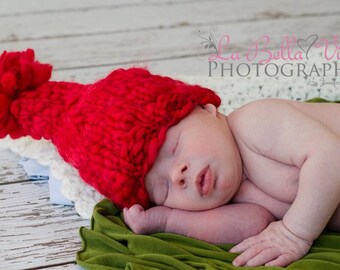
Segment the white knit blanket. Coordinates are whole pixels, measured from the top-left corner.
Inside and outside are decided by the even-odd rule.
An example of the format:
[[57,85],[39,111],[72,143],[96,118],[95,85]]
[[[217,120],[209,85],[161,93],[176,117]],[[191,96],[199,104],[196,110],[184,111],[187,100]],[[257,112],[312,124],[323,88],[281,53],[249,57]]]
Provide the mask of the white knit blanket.
[[[297,100],[305,100],[310,98],[319,97],[325,98],[331,100],[340,100],[340,85],[336,83],[320,85],[322,78],[315,78],[314,81],[319,81],[318,85],[311,85],[311,78],[295,77],[286,78],[282,76],[278,76],[274,78],[266,76],[242,78],[238,77],[208,77],[208,75],[199,77],[188,77],[182,76],[178,78],[192,84],[200,84],[216,91],[222,99],[222,104],[219,111],[227,114],[244,104],[254,100],[265,98],[274,97]],[[41,164],[46,165],[50,167],[50,173],[56,178],[62,180],[62,192],[64,196],[75,203],[75,208],[79,215],[85,218],[90,218],[94,205],[104,197],[88,185],[83,182],[76,170],[65,162],[59,155],[53,144],[48,141],[44,140],[37,141],[27,137],[15,140],[7,138],[0,140],[0,147],[8,149],[24,157],[33,158]],[[323,57],[314,56],[314,63],[320,63],[324,62]],[[326,77],[323,82],[331,80],[333,78]]]

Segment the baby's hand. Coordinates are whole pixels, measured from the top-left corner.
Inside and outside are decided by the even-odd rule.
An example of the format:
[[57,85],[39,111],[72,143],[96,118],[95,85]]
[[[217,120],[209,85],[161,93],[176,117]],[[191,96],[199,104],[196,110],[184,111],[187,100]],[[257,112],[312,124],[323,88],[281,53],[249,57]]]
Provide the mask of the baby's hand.
[[234,253],[243,252],[232,262],[236,266],[257,266],[261,265],[272,266],[279,266],[283,267],[303,257],[309,250],[313,242],[305,240],[295,235],[288,230],[281,221],[271,223],[264,231],[257,235],[246,239],[229,251]]
[[171,209],[167,207],[161,206],[157,206],[149,209],[145,211],[143,207],[137,204],[129,208],[124,208],[123,213],[125,222],[135,233],[140,234],[148,234],[165,231],[166,226],[168,217],[171,213]]

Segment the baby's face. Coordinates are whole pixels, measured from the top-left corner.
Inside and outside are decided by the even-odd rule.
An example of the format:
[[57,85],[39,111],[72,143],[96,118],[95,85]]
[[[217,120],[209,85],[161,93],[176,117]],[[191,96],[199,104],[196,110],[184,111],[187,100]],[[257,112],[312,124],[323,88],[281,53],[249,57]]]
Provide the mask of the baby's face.
[[184,210],[205,210],[220,206],[229,202],[236,192],[240,184],[242,175],[242,164],[238,149],[228,125],[226,116],[219,113],[213,105],[209,104],[204,106],[195,108],[189,115],[167,131],[166,139],[159,152],[157,158],[152,167],[145,177],[145,185],[152,202],[156,204]]

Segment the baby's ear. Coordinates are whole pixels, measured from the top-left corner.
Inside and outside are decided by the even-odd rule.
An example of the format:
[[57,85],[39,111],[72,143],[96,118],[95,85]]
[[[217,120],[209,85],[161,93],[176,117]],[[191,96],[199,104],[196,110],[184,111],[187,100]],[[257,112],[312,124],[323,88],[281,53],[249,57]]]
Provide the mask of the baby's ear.
[[209,103],[202,106],[202,107],[209,112],[216,116],[217,114],[217,108],[212,104]]

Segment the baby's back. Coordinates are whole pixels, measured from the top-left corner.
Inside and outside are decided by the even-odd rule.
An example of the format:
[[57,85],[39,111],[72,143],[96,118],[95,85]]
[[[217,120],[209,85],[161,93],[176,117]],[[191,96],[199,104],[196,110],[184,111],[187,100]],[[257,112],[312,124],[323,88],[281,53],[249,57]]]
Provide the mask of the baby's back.
[[[311,151],[308,147],[308,139],[317,148],[317,142],[327,140],[331,137],[336,141],[340,141],[340,104],[316,103],[308,103],[273,99],[251,103],[237,110],[228,116],[228,120],[241,154],[243,162],[244,177],[240,188],[232,202],[250,202],[265,206],[277,219],[282,219],[297,195],[299,183],[300,170],[304,161],[298,154],[298,146],[295,141],[301,142],[301,151]],[[338,219],[340,221],[340,210],[337,208]],[[282,136],[289,137],[282,140]],[[306,143],[302,142],[305,138]]]

